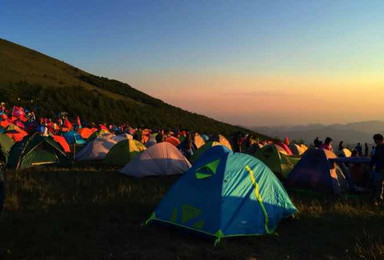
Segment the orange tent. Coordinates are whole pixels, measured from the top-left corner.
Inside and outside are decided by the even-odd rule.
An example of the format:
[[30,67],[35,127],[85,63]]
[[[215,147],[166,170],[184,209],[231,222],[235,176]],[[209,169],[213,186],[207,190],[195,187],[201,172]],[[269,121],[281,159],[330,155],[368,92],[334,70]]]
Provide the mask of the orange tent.
[[170,143],[177,147],[180,143],[179,139],[175,137],[172,136],[167,138],[166,137],[165,142],[166,142]]
[[69,145],[66,140],[63,136],[55,135],[52,136],[55,142],[59,143],[64,150],[64,151],[68,153],[71,152]]
[[0,126],[4,128],[5,130],[11,123],[7,120],[2,120],[4,121],[0,121]]
[[232,151],[232,147],[230,143],[223,135],[219,134],[213,139],[217,139],[214,141],[216,141],[228,148],[228,149]]
[[21,141],[24,137],[28,135],[28,133],[27,132],[23,130],[19,127],[13,124],[9,124],[7,128],[6,135],[11,138],[16,142],[17,142]]
[[205,142],[203,138],[197,133],[196,133],[193,140],[196,147],[198,149],[205,144]]
[[82,138],[87,139],[95,132],[98,130],[95,128],[82,128],[78,130],[78,132]]
[[62,128],[67,128],[69,132],[73,127],[73,126],[71,122],[67,119],[65,119],[64,121],[64,125],[63,123],[64,127]]

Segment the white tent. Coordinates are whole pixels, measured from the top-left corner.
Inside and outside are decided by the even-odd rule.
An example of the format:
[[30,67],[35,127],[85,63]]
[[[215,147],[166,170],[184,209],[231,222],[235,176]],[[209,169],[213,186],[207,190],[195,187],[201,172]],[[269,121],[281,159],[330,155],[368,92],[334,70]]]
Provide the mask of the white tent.
[[128,138],[128,135],[120,135],[118,136],[111,134],[107,135],[105,135],[96,138],[85,146],[82,150],[75,155],[75,160],[77,161],[81,161],[100,160],[104,159],[109,151],[114,145],[120,141]]
[[183,155],[175,146],[171,144],[166,142],[155,144],[150,147],[141,154],[135,157],[135,159],[127,164],[120,171],[121,173],[137,177],[141,177],[163,175],[171,175],[180,174],[188,170],[192,166],[189,162]]

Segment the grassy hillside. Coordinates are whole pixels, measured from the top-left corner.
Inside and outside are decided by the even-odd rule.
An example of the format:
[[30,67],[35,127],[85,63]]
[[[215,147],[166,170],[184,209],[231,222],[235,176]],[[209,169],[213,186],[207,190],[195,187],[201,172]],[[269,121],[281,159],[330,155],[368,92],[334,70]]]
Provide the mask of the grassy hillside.
[[174,107],[133,88],[125,83],[103,77],[99,77],[88,73],[63,62],[22,46],[0,39],[0,88],[2,101],[22,105],[28,108],[37,108],[38,115],[48,115],[52,116],[54,112],[67,111],[73,116],[78,115],[90,121],[97,122],[110,122],[115,123],[128,122],[134,126],[142,126],[168,128],[176,127],[201,131],[207,133],[219,133],[228,134],[239,131],[244,132],[249,131],[244,129]]
[[384,255],[384,245],[383,210],[359,198],[339,199],[332,197],[317,198],[294,194],[289,194],[299,211],[295,218],[281,222],[275,235],[223,239],[218,246],[214,247],[214,240],[169,227],[152,225],[140,226],[149,216],[171,185],[176,181],[177,177],[134,179],[109,170],[101,171],[93,168],[68,170],[42,168],[19,172],[7,172],[7,195],[4,212],[0,216],[0,259],[18,259],[22,258],[45,259],[76,259],[80,258],[123,259],[382,259]]

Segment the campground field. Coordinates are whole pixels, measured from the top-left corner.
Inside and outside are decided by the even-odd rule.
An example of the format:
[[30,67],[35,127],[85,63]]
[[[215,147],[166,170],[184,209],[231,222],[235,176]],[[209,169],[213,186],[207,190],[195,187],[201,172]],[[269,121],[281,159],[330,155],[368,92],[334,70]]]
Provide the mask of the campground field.
[[214,248],[214,240],[170,227],[153,225],[142,225],[165,193],[179,177],[171,177],[136,179],[118,174],[115,170],[82,167],[69,169],[45,168],[27,170],[20,172],[7,172],[7,195],[4,212],[0,216],[0,259],[17,258],[50,258],[54,259],[85,258],[167,259],[301,259],[306,258],[341,259],[375,259],[384,258],[384,209],[373,205],[365,197],[353,196],[342,198],[316,196],[313,194],[289,193],[299,212],[295,217],[281,222],[277,230],[278,235],[232,238],[224,239]]

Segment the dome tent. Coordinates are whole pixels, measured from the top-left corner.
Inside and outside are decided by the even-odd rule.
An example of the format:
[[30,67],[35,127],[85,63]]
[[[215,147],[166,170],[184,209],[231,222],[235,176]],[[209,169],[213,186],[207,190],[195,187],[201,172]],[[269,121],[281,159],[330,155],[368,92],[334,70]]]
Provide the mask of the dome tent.
[[219,134],[215,134],[217,135],[213,135],[212,140],[213,141],[215,141],[227,147],[228,149],[232,151],[232,147],[230,143],[227,138],[226,139],[223,135]]
[[66,155],[61,146],[57,143],[50,137],[45,137],[38,134],[33,135],[25,138],[20,142],[16,143],[12,148],[10,152],[9,162],[9,166],[14,167],[18,170],[30,167],[42,165],[57,164],[60,166],[68,166],[70,163],[70,159]]
[[0,153],[3,155],[0,157],[3,157],[5,161],[5,165],[7,164],[8,160],[9,153],[11,149],[14,144],[14,143],[13,139],[4,134],[0,133]]
[[214,146],[204,153],[192,168],[182,175],[162,199],[147,222],[157,222],[169,224],[215,237],[218,241],[224,237],[268,234],[274,232],[280,220],[293,214],[297,211],[280,182],[267,166],[259,160],[246,154],[230,152],[222,146]]
[[127,164],[120,171],[121,173],[137,177],[141,177],[163,175],[172,175],[179,174],[183,173],[188,170],[191,166],[189,162],[184,156],[175,146],[167,142],[163,142],[153,145],[139,155],[135,157],[135,159]]
[[285,183],[285,187],[292,189],[303,189],[328,193],[339,194],[348,189],[348,183],[345,175],[341,167],[334,161],[337,157],[333,152],[323,149],[309,149],[303,156],[289,175]]
[[290,144],[289,147],[291,150],[293,154],[294,155],[299,156],[303,154],[304,154],[307,149],[307,147],[305,145],[301,144],[302,145],[296,144]]
[[[223,146],[221,143],[214,141],[210,141],[206,143],[205,144],[195,151],[194,151],[193,155],[189,158],[189,161],[193,164],[197,161],[200,156],[204,154],[204,152],[208,150],[212,147],[220,145]],[[230,150],[225,146],[228,151],[228,152],[232,150]]]
[[78,132],[72,130],[68,132],[63,135],[66,140],[68,143],[69,144],[76,144],[81,145],[86,144],[86,142],[81,136]]
[[341,157],[351,157],[352,153],[348,148],[343,148],[340,154],[338,155]]
[[253,155],[254,156],[265,163],[280,179],[286,179],[294,167],[298,162],[302,158],[293,156],[287,156],[285,152],[281,147],[277,145],[271,144],[272,145],[267,145],[256,151]]
[[130,139],[125,139],[120,141],[112,147],[108,153],[103,161],[103,164],[113,166],[118,166],[122,167],[132,160],[139,154],[147,148],[140,142],[136,140]]
[[193,142],[197,149],[198,149],[205,144],[205,143],[204,139],[199,135],[201,134],[195,133],[195,135],[193,137]]
[[103,160],[106,156],[110,149],[121,140],[127,139],[127,137],[125,136],[117,136],[112,134],[108,134],[103,136],[97,137],[92,141],[86,144],[75,156],[75,161],[80,161]]

